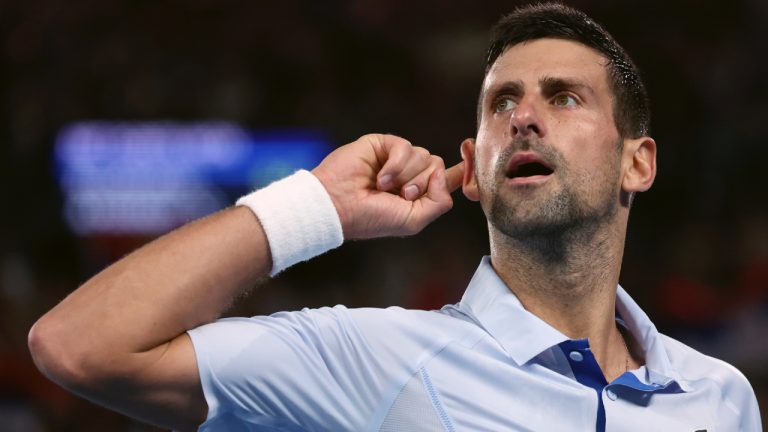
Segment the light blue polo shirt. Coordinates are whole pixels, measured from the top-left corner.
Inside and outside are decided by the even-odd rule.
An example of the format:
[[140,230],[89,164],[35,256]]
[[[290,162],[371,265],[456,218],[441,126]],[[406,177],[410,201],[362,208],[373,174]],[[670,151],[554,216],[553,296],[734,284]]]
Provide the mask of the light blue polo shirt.
[[460,303],[435,311],[407,310],[395,307],[384,309],[348,309],[343,306],[279,313],[265,317],[223,319],[189,331],[195,349],[201,381],[210,412],[200,431],[594,431],[761,431],[760,416],[754,392],[745,377],[729,364],[706,356],[658,332],[647,316],[620,286],[617,295],[617,315],[644,352],[646,365],[606,383],[586,340],[571,340],[525,309],[493,270],[488,257],[483,258]]

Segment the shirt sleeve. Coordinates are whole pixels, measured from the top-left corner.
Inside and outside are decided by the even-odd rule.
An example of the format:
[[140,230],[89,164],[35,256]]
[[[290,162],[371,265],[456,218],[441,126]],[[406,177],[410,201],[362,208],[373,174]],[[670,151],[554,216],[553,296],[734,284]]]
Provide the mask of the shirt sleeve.
[[194,347],[203,389],[209,410],[207,418],[199,430],[361,430],[367,424],[386,390],[387,380],[383,375],[385,357],[375,351],[351,319],[346,308],[338,306],[334,308],[307,309],[297,312],[282,312],[270,316],[223,319],[189,331]]
[[704,378],[698,380],[698,385],[694,380],[694,384],[703,387],[709,385],[719,393],[719,398],[709,396],[709,402],[717,405],[711,405],[709,410],[712,414],[717,425],[716,430],[752,432],[761,432],[762,428],[758,402],[753,388],[741,371],[724,361],[705,356],[708,361],[704,364],[708,367],[702,371],[698,371]]
[[[762,431],[762,425],[758,402],[754,390],[744,375],[734,367],[727,365],[730,372],[730,379],[726,381],[722,388],[723,396],[727,408],[732,411],[737,419],[738,426],[734,425],[733,430],[756,432]],[[728,427],[723,429],[726,430],[731,429]]]

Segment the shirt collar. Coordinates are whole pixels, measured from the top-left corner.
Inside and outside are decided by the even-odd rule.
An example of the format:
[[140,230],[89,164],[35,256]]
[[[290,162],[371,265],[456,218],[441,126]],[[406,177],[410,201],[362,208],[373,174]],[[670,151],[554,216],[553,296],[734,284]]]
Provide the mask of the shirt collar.
[[489,256],[484,256],[460,302],[460,307],[476,319],[481,325],[504,349],[518,365],[523,365],[544,351],[568,339],[565,335],[525,309],[516,297],[493,269]]
[[672,364],[662,337],[648,316],[620,285],[617,289],[616,306],[617,313],[645,355],[645,365],[647,376],[638,378],[647,383],[668,387],[673,381],[677,383],[683,391],[690,391],[690,385],[681,376]]
[[[458,307],[475,319],[503,348],[516,364],[523,365],[543,352],[570,338],[525,309],[518,299],[501,279],[492,267],[489,255],[485,255],[471,280]],[[621,286],[617,286],[616,311],[645,354],[647,376],[638,378],[652,384],[667,385],[676,380],[684,391],[687,387],[672,366],[659,332],[647,316]]]

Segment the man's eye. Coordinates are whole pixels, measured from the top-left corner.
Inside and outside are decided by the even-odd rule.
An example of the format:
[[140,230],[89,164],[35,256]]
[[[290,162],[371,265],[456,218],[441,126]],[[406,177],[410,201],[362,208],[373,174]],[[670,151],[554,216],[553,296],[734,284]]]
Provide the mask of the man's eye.
[[559,94],[554,97],[552,102],[554,106],[563,107],[568,107],[577,105],[577,100],[573,96],[566,94]]
[[496,113],[499,113],[509,111],[515,108],[517,105],[515,101],[507,97],[506,97],[496,101],[494,109]]

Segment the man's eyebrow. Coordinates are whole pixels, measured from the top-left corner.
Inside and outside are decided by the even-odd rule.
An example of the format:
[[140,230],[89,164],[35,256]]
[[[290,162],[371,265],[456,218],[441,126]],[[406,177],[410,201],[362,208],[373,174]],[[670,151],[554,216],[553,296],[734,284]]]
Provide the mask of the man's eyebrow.
[[522,81],[517,80],[515,81],[506,81],[493,85],[486,90],[485,95],[493,98],[499,95],[503,95],[522,96],[524,93],[524,86]]
[[584,91],[594,95],[594,91],[592,87],[585,83],[576,79],[555,77],[544,77],[539,82],[542,93],[546,96],[551,96],[559,92],[568,90],[575,91]]

